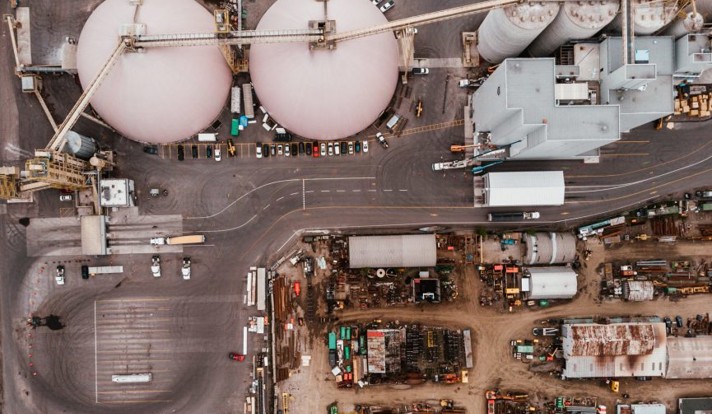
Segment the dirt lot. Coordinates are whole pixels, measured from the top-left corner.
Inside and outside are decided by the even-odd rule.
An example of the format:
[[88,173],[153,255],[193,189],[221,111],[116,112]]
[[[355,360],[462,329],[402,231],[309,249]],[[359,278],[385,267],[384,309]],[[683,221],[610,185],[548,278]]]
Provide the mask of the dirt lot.
[[[470,372],[468,384],[445,385],[428,383],[417,386],[372,386],[361,389],[337,389],[329,369],[325,345],[320,335],[313,341],[305,341],[304,354],[312,355],[311,366],[302,368],[290,378],[280,384],[278,393],[289,392],[289,411],[295,413],[322,413],[328,404],[338,400],[341,412],[347,412],[353,403],[388,403],[445,398],[452,399],[473,413],[485,413],[484,391],[497,386],[505,390],[526,390],[535,401],[549,400],[558,395],[594,397],[611,408],[621,394],[613,394],[598,380],[573,380],[563,381],[545,374],[529,373],[528,365],[512,358],[509,339],[530,337],[531,329],[539,319],[563,316],[656,314],[661,315],[679,314],[689,316],[710,311],[710,299],[708,295],[691,296],[676,303],[663,299],[651,302],[627,303],[616,301],[597,301],[600,277],[595,271],[603,261],[630,259],[675,259],[681,257],[709,258],[710,244],[679,242],[671,245],[652,242],[637,242],[606,249],[596,240],[590,240],[585,247],[593,251],[590,260],[584,263],[579,279],[579,295],[571,302],[536,311],[522,309],[513,314],[502,311],[499,307],[483,308],[476,303],[481,285],[472,265],[467,267],[459,288],[460,295],[455,302],[425,307],[414,306],[360,311],[346,311],[339,314],[341,321],[379,319],[408,321],[417,320],[430,325],[465,326],[472,329],[475,366]],[[691,380],[681,381],[655,379],[646,383],[624,378],[621,382],[621,393],[628,393],[631,401],[658,401],[666,404],[670,412],[676,411],[676,398],[687,395],[710,395],[712,391],[708,382]]]

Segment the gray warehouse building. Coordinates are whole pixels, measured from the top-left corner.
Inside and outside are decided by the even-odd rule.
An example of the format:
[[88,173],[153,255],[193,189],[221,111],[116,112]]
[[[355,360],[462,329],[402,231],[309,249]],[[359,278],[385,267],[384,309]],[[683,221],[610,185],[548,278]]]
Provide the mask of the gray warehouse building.
[[522,278],[522,292],[528,292],[527,298],[532,300],[547,299],[571,299],[577,294],[577,275],[570,267],[561,266],[559,267],[537,267],[527,268],[526,272],[530,276]]
[[667,339],[668,365],[666,378],[671,379],[693,379],[712,378],[712,336],[699,336],[694,338],[680,337],[671,337]]
[[712,412],[712,397],[695,397],[691,398],[682,398],[678,399],[678,409],[679,414],[707,414]]
[[419,234],[413,235],[365,236],[349,236],[349,268],[357,268],[400,267],[435,267],[437,259],[435,234]]

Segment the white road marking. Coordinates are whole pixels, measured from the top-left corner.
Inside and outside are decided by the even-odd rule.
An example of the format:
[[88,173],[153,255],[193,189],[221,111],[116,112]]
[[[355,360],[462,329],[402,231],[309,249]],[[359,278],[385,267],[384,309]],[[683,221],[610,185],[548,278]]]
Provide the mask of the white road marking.
[[331,191],[329,190],[321,190],[321,193],[328,193]]
[[303,206],[303,210],[307,209],[306,208],[306,196],[305,185],[305,181],[306,180],[302,179],[302,190]]
[[368,189],[368,192],[375,192],[378,190],[374,189]]
[[263,210],[265,210],[271,206],[271,204],[267,204],[267,205],[263,207]]
[[383,189],[384,192],[391,192],[394,190],[390,189]]
[[275,200],[278,201],[279,201],[283,199],[285,197],[281,196],[283,197],[279,197],[278,199]]
[[94,328],[95,350],[95,400],[98,404],[98,367],[97,332],[97,303],[95,299],[94,304]]
[[247,355],[247,335],[248,329],[245,325],[245,327],[243,327],[243,355]]
[[308,191],[304,191],[307,193],[314,193],[314,190],[306,190]]
[[399,189],[399,192],[406,192],[409,190],[407,189]]
[[295,193],[290,193],[290,196],[294,196],[299,194],[299,192],[293,192]]
[[361,190],[359,189],[355,189],[351,191],[356,193],[357,192],[361,192]]
[[343,193],[346,191],[344,190],[336,190],[337,193]]

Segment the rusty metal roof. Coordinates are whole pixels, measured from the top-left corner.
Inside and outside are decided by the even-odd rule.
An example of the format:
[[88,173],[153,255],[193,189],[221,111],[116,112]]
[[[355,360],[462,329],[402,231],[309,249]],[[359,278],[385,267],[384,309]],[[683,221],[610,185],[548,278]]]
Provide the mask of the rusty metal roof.
[[652,324],[646,324],[580,325],[573,325],[569,327],[570,331],[569,337],[573,340],[569,356],[607,356],[640,355],[650,354],[655,346],[655,331]]

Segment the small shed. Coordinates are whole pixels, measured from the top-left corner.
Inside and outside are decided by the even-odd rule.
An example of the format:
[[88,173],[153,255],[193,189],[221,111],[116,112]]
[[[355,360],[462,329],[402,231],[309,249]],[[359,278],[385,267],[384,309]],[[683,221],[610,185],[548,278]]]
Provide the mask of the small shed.
[[644,301],[648,301],[653,300],[654,296],[654,286],[652,281],[626,281],[623,286],[623,294],[625,299],[629,301],[639,302]]

